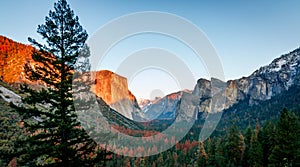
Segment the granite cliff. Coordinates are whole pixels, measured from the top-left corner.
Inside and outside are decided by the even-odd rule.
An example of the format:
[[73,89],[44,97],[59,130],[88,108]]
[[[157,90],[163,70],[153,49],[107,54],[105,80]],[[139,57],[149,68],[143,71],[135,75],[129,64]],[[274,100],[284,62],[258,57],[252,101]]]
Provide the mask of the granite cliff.
[[[291,86],[300,84],[300,48],[283,55],[274,60],[268,65],[264,66],[253,72],[250,76],[225,82],[212,78],[211,80],[199,79],[194,87],[193,91],[180,91],[152,101],[148,100],[143,100],[142,109],[142,113],[136,98],[128,89],[127,79],[112,72],[106,70],[102,71],[92,72],[95,81],[92,87],[92,91],[113,109],[130,119],[139,120],[148,119],[172,119],[177,116],[184,118],[189,117],[194,117],[196,112],[218,112],[231,107],[233,105],[246,100],[249,106],[253,105],[261,101],[267,100],[289,89]],[[35,66],[39,64],[34,61],[31,56],[34,49],[32,46],[19,43],[0,35],[0,79],[4,82],[8,83],[12,85],[26,83],[43,86],[43,83],[29,81],[24,70],[25,65]]]
[[[139,120],[143,117],[135,97],[128,89],[127,79],[121,76],[106,70],[101,71],[91,72],[95,80],[92,86],[92,91],[113,109],[119,112],[126,117],[130,119],[135,119]],[[18,88],[18,85],[26,83],[35,88],[45,87],[46,85],[39,81],[33,82],[28,79],[28,74],[26,74],[24,69],[26,65],[33,67],[43,65],[36,62],[32,59],[32,55],[33,51],[36,51],[34,47],[16,42],[4,36],[0,36],[0,80]]]
[[164,119],[174,119],[175,117],[175,112],[173,111],[177,110],[177,105],[179,101],[181,98],[183,92],[181,91],[179,92],[173,93],[166,96],[162,98],[157,98],[156,100],[150,101],[149,99],[149,104],[144,107],[143,108],[143,112],[144,112],[147,119],[152,120],[157,118]]
[[25,64],[29,64],[34,65],[34,62],[32,58],[32,52],[34,49],[32,46],[19,43],[12,40],[6,37],[2,36],[0,36],[0,79],[4,82],[12,84],[13,83],[30,83],[30,81],[26,79],[26,75],[24,71],[24,66]]
[[91,90],[107,104],[113,109],[117,111],[126,117],[130,119],[137,119],[137,117],[142,117],[141,114],[142,114],[135,97],[128,89],[128,85],[127,80],[126,78],[107,70],[102,70],[100,71],[92,72],[92,78],[96,79],[95,80],[95,84],[93,84]]
[[[181,108],[188,108],[188,106],[183,107],[182,104],[187,104],[187,101],[192,100],[196,98],[200,99],[198,105],[197,103],[193,112],[219,112],[229,108],[235,104],[242,100],[247,100],[249,107],[261,101],[267,100],[274,96],[278,95],[284,91],[288,90],[293,85],[300,85],[300,48],[299,48],[289,53],[285,54],[274,60],[268,65],[262,67],[251,74],[250,76],[224,82],[214,78],[210,80],[203,79],[199,79],[196,84],[192,93],[186,93],[184,97],[180,95],[174,101],[167,101],[169,95],[155,102],[150,104],[143,108],[146,115],[154,115],[151,113],[162,113],[156,119],[167,118],[161,115],[166,115],[168,112],[171,120],[176,115],[180,115],[181,112],[186,112]],[[185,117],[187,116],[192,117],[196,115],[192,113],[185,113]]]

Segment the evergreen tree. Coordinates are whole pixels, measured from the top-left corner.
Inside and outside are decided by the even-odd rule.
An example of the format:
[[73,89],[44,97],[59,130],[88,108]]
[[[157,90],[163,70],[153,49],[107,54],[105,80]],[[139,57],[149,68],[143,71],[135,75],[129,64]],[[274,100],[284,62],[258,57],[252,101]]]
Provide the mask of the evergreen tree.
[[225,154],[226,154],[225,151],[225,145],[223,141],[221,140],[223,139],[218,139],[218,141],[216,143],[216,160],[217,166],[218,166],[222,167],[226,165],[226,159],[227,161],[226,157],[227,158]]
[[210,139],[209,146],[209,150],[208,157],[209,155],[208,162],[208,166],[215,166],[217,165],[216,154],[216,139],[212,139],[211,141]]
[[268,158],[270,155],[275,144],[275,139],[276,127],[274,123],[272,122],[267,122],[264,126],[262,131],[261,134],[262,138],[261,142],[263,151],[263,166],[268,166],[269,163]]
[[273,166],[299,166],[300,164],[300,154],[299,147],[300,149],[300,144],[299,140],[300,138],[299,134],[300,134],[299,128],[300,126],[299,119],[295,114],[284,109],[281,114],[280,119],[277,125],[275,140],[276,143],[269,158],[270,164]]
[[80,24],[78,18],[70,8],[66,0],[59,0],[54,6],[54,11],[50,11],[48,16],[45,19],[45,23],[38,26],[37,31],[45,41],[44,45],[31,38],[28,40],[39,50],[33,52],[32,58],[40,64],[33,66],[26,66],[25,70],[30,79],[44,83],[47,87],[40,90],[34,90],[27,86],[22,86],[22,91],[27,95],[23,100],[24,105],[17,107],[18,112],[22,114],[26,130],[31,133],[26,140],[22,141],[23,149],[18,154],[23,157],[22,165],[33,166],[91,166],[100,158],[101,151],[97,150],[97,145],[86,133],[80,126],[74,108],[72,94],[72,77],[76,67],[75,63],[78,59],[79,53],[83,46],[88,36],[86,32]]
[[200,157],[198,159],[198,165],[201,166],[206,166],[206,161],[207,163],[208,156],[205,150],[204,143],[203,141],[199,143],[199,155]]
[[227,163],[230,166],[239,166],[241,162],[243,151],[244,153],[244,141],[243,137],[238,130],[236,126],[232,126],[228,131],[225,138],[226,141],[225,146],[226,151]]
[[263,155],[262,144],[261,146],[259,135],[260,137],[260,126],[258,122],[257,121],[255,132],[256,133],[252,134],[252,135],[250,143],[249,156],[249,165],[252,167],[258,167],[263,166]]
[[242,162],[242,166],[247,167],[249,166],[249,160],[250,154],[249,156],[250,152],[249,154],[251,139],[253,134],[251,126],[247,126],[249,127],[247,128],[244,137],[245,135],[245,149]]
[[249,151],[250,152],[249,155],[249,165],[252,167],[258,167],[263,166],[263,154],[262,147],[260,142],[256,136],[253,136],[252,138],[251,145]]

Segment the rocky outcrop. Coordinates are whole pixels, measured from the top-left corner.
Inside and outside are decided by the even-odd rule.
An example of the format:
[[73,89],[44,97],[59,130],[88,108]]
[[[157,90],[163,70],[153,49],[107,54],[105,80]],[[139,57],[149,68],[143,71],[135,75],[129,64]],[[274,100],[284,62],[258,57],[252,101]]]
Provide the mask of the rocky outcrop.
[[[185,109],[194,107],[199,112],[219,112],[232,106],[242,100],[248,100],[249,107],[257,102],[266,100],[287,90],[294,84],[300,85],[300,48],[297,49],[274,60],[270,64],[259,69],[249,76],[238,79],[225,82],[212,78],[211,80],[199,79],[191,95],[186,93],[183,99],[182,92],[179,92],[168,95],[160,100],[143,108],[147,116],[157,115],[157,113],[161,113],[161,115],[165,115],[165,117],[157,117],[166,119],[169,115],[169,118],[174,118],[174,115],[181,117],[184,119],[188,117],[194,116],[192,109],[188,111]],[[168,96],[173,96],[176,94],[176,100],[169,100]],[[184,116],[176,114],[176,113],[185,112]],[[198,103],[195,107],[196,98],[200,99]],[[189,102],[190,99],[193,103]]]
[[10,90],[0,85],[0,97],[5,101],[9,103],[11,102],[16,105],[18,106],[22,103],[21,98],[21,96]]
[[104,102],[110,106],[113,109],[117,111],[126,117],[130,119],[133,119],[141,114],[140,109],[136,100],[135,96],[128,90],[128,86],[127,79],[110,71],[106,70],[101,70],[103,71],[92,72],[92,77],[95,81],[91,89],[98,97],[102,98]]
[[187,122],[193,121],[196,119],[199,111],[199,104],[200,100],[199,96],[196,96],[188,92],[181,92],[181,98],[178,104],[177,103],[176,117],[177,121],[189,121]]
[[[226,109],[242,100],[248,100],[249,106],[258,103],[256,102],[267,100],[287,90],[293,85],[300,85],[300,48],[297,49],[274,60],[270,64],[259,69],[249,76],[234,80],[223,82],[217,79],[205,80],[207,79],[199,79],[193,91],[184,91],[170,94],[165,97],[151,101],[144,101],[142,105],[144,113],[142,112],[133,94],[128,89],[127,79],[110,71],[104,71],[92,72],[95,81],[92,87],[92,91],[113,109],[117,111],[128,118],[136,120],[138,117],[141,121],[145,116],[149,119],[160,118],[165,119],[180,116],[180,111],[184,112],[186,108],[195,108],[194,110],[200,112],[217,112]],[[34,48],[31,46],[18,43],[0,35],[0,79],[5,82],[10,84],[23,83],[30,83],[28,84],[43,86],[43,83],[29,81],[24,71],[24,65],[28,64],[32,67],[38,64],[32,60],[31,55]],[[185,116],[190,117],[194,115],[192,110],[188,110]],[[197,98],[200,99],[197,103]],[[187,101],[192,100],[192,102]]]
[[211,82],[209,80],[203,79],[202,78],[198,80],[196,85],[192,93],[194,95],[199,96],[199,98],[204,99],[211,98]]
[[212,77],[211,81],[203,79],[198,80],[196,85],[192,94],[200,99],[200,101],[198,105],[198,111],[203,112],[201,111],[212,112],[216,112],[220,111],[224,109],[226,104],[226,97],[227,99],[226,92],[232,91],[226,89],[227,84],[224,82],[220,80],[213,78]]
[[185,91],[181,91],[174,93],[170,94],[162,98],[157,98],[156,100],[152,101],[151,101],[142,109],[145,114],[145,117],[148,119],[146,120],[163,119],[174,119],[176,115],[179,108],[180,101],[182,98],[183,93],[190,94],[191,94],[191,92],[187,90],[183,90]]
[[[25,67],[26,66],[34,69],[37,67],[45,66],[44,64],[33,60],[32,56],[33,52],[39,52],[33,46],[20,43],[14,41],[6,37],[0,35],[0,80],[3,82],[7,83],[12,87],[19,90],[19,86],[25,83],[29,85],[29,87],[33,88],[34,89],[38,89],[45,88],[46,84],[42,81],[38,80],[39,81],[33,81],[29,79],[30,71],[26,74]],[[54,56],[52,60],[55,60]]]
[[250,96],[251,103],[255,103],[256,100],[266,100],[271,98],[271,97],[289,89],[290,86],[294,84],[299,84],[299,79],[298,81],[300,69],[300,49],[296,49],[288,54],[283,55],[280,57],[274,60],[267,66],[262,67],[258,70],[257,70],[251,75],[246,79],[249,81],[244,84],[244,89],[241,90],[246,94],[249,94]]
[[150,105],[145,108],[143,110],[147,118],[151,120],[159,118],[160,119],[170,119],[175,118],[175,113],[177,105],[181,97],[182,93],[181,92],[177,92],[168,95],[155,101]]
[[19,43],[12,40],[3,36],[0,36],[0,78],[3,82],[11,84],[14,83],[33,83],[27,79],[27,75],[25,73],[24,68],[25,64],[29,64],[33,65],[37,63],[32,60],[32,54],[34,49],[32,46]]
[[[215,111],[221,111],[228,108],[241,100],[249,99],[249,105],[253,105],[259,101],[267,100],[276,95],[280,94],[280,93],[289,89],[291,85],[296,84],[300,84],[299,80],[300,68],[300,49],[296,49],[288,54],[283,55],[280,57],[272,61],[269,65],[262,67],[249,76],[234,80],[230,80],[223,84],[226,88],[221,88],[221,92],[217,93],[213,91],[216,87],[220,88],[222,84],[217,83],[215,80],[210,81],[202,79],[199,79],[192,94],[199,96],[201,100],[199,107],[199,111],[212,112],[212,102],[215,101],[213,105],[215,107]],[[223,105],[219,102],[223,99],[224,101]]]
[[[19,43],[12,40],[3,36],[0,36],[0,80],[18,88],[20,84],[29,84],[32,88],[37,89],[47,86],[43,82],[39,81],[30,81],[24,69],[25,65],[31,66],[31,68],[35,68],[35,66],[43,66],[43,64],[36,62],[32,59],[32,55],[33,51],[37,51],[32,46]],[[101,71],[97,72],[92,72],[95,81],[92,87],[92,91],[98,96],[102,98],[111,108],[119,112],[128,118],[133,119],[136,117],[140,117],[140,109],[134,96],[128,89],[127,79],[123,77],[113,73],[109,71]]]

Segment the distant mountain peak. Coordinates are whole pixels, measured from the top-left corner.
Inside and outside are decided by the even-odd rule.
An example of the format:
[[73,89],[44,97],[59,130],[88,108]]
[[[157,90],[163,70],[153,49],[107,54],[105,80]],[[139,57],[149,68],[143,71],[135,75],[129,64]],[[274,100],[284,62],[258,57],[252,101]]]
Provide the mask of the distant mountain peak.
[[[300,48],[299,48],[291,52],[273,60],[270,64],[262,67],[254,72],[249,76],[234,80],[230,80],[226,82],[213,78],[209,80],[203,78],[199,78],[192,93],[192,95],[186,95],[200,98],[200,102],[196,107],[198,112],[215,112],[222,111],[243,100],[247,100],[249,105],[250,106],[260,101],[264,101],[285,91],[295,84],[300,84]],[[154,104],[149,105],[142,110],[146,110],[146,115],[154,115],[154,113],[163,115],[163,119],[168,116],[173,119],[183,100],[180,94],[176,93],[173,93],[166,96]],[[178,98],[168,98],[175,96]],[[177,99],[175,100],[167,100],[169,99]],[[211,111],[213,107],[215,111]],[[216,89],[221,91],[215,91]],[[210,106],[214,104],[214,107]]]
[[268,73],[277,73],[277,72],[289,70],[294,71],[297,69],[295,68],[299,68],[300,64],[300,48],[298,48],[293,51],[287,54],[285,54],[275,59],[268,65],[262,67],[255,71],[252,75],[253,76],[257,76],[262,75]]

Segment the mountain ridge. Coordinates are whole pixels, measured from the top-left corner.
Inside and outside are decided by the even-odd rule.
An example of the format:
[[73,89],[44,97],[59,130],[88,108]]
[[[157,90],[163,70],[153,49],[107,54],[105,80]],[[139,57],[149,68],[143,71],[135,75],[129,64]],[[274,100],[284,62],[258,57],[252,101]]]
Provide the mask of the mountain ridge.
[[[37,51],[33,46],[20,43],[6,37],[0,35],[0,77],[1,81],[9,84],[15,88],[19,88],[19,85],[24,84],[24,83],[30,85],[30,87],[39,89],[47,86],[43,83],[38,81],[31,81],[25,71],[25,66],[32,66],[43,65],[33,60],[32,55],[34,51]],[[142,114],[138,105],[135,97],[128,89],[127,79],[126,78],[107,70],[101,70],[97,71],[91,72],[91,76],[93,76],[94,82],[93,80],[92,90],[94,93],[113,109],[119,112],[127,118],[132,119],[136,117],[140,118]]]
[[[263,66],[256,70],[250,75],[246,77],[242,77],[238,79],[233,80],[229,80],[225,82],[213,78],[210,80],[204,79],[202,78],[198,79],[192,94],[200,98],[200,103],[197,107],[198,112],[213,112],[211,108],[213,102],[216,111],[222,111],[229,108],[243,100],[248,99],[248,105],[251,106],[258,103],[259,101],[263,101],[268,100],[277,95],[289,89],[293,85],[300,85],[300,48],[298,48],[273,60],[270,64]],[[156,103],[148,105],[147,108],[151,108],[151,105],[163,104],[160,100],[165,98],[161,98],[158,102],[157,100]],[[178,99],[178,101],[172,105],[167,105],[174,108],[181,99]],[[221,90],[219,93],[215,94],[213,92],[217,89]],[[168,111],[159,111],[162,113],[170,113],[169,109]],[[174,109],[172,115],[176,115],[176,109]],[[218,102],[219,99],[223,99],[223,101]],[[164,108],[162,105],[160,108]]]
[[[139,117],[149,117],[152,119],[159,115],[164,119],[169,117],[173,119],[178,116],[178,109],[184,111],[179,104],[188,104],[183,100],[190,100],[196,98],[200,99],[199,104],[196,104],[194,112],[209,112],[222,111],[229,108],[243,100],[247,99],[249,106],[256,104],[261,101],[268,100],[277,95],[287,90],[293,85],[300,85],[300,48],[298,48],[273,60],[270,64],[263,66],[256,70],[249,76],[223,82],[213,78],[210,80],[199,78],[192,92],[185,92],[185,99],[181,97],[183,91],[173,93],[147,104],[147,112],[144,110],[145,115]],[[94,93],[112,108],[116,110],[126,117],[132,119],[132,113],[142,113],[135,97],[128,89],[127,79],[114,73],[106,70],[104,76],[99,75],[100,79],[96,78],[95,82]],[[26,78],[24,71],[24,65],[28,64],[37,65],[32,59],[31,55],[33,48],[32,46],[19,43],[0,35],[0,55],[1,79],[5,82],[10,84],[19,83],[31,83]],[[20,53],[18,48],[23,48],[24,54]],[[16,64],[18,67],[12,70],[12,64]],[[117,91],[112,91],[111,86],[115,87]],[[196,115],[189,112],[189,116]],[[115,94],[121,97],[112,97]],[[107,84],[107,88],[101,86],[103,85]],[[126,102],[120,103],[124,98]],[[115,83],[112,78],[117,78]],[[111,77],[105,78],[106,74]],[[215,105],[213,110],[211,105]],[[11,62],[8,58],[12,58]],[[5,70],[10,72],[4,72]]]

